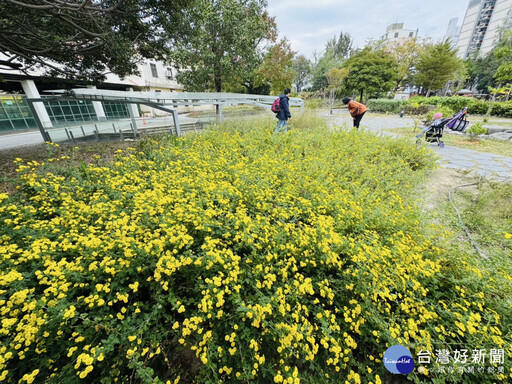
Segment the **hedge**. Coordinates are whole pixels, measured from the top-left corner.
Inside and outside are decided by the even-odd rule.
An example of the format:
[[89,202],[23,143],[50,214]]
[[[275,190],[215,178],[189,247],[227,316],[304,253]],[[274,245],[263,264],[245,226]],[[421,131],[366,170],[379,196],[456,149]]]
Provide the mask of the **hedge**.
[[[425,97],[417,96],[408,100],[376,99],[372,99],[368,101],[367,105],[370,110],[376,112],[384,112],[399,113],[404,109],[406,114],[425,114],[436,108],[448,108],[456,112],[466,107],[468,108],[468,114],[483,115],[487,113],[491,102],[467,97],[456,96],[452,97],[438,97],[436,96],[427,98]],[[512,100],[505,102],[495,102],[492,106],[491,115],[499,117],[512,117]]]
[[368,109],[372,111],[384,112],[399,113],[403,110],[407,102],[403,100],[383,99],[370,99],[367,104]]

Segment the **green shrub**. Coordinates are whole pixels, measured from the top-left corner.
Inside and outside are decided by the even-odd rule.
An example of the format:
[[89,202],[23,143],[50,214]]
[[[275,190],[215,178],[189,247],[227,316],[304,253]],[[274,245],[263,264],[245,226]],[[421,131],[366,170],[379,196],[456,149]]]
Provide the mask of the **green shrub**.
[[484,127],[482,122],[481,122],[473,124],[469,129],[466,130],[467,135],[468,133],[471,139],[475,139],[478,137],[476,136],[487,134],[487,129]]
[[453,109],[452,109],[448,107],[439,107],[432,110],[431,110],[425,114],[425,120],[429,121],[429,122],[433,120],[433,115],[440,112],[443,114],[443,118],[449,117],[453,115],[454,113]]
[[501,117],[508,117],[508,118],[512,117],[512,101],[509,101],[505,102],[496,102],[493,106],[491,111],[491,115]]
[[412,115],[424,115],[431,111],[435,109],[436,105],[430,105],[426,104],[422,105],[418,104],[409,104],[405,105],[405,114]]
[[316,109],[322,108],[325,107],[324,100],[321,98],[307,98],[309,99],[305,99],[305,108]]
[[[405,110],[415,110],[415,105],[423,106],[428,104],[436,106],[438,108],[447,107],[456,112],[466,107],[468,108],[468,114],[482,115],[486,114],[491,102],[476,99],[468,97],[455,96],[451,97],[430,97],[428,98],[420,96],[416,96],[408,100],[408,106]],[[491,115],[501,117],[512,117],[512,101],[506,102],[497,102],[493,104]]]
[[395,113],[400,113],[407,101],[402,100],[384,99],[370,99],[367,103],[367,108],[373,112],[381,112],[388,113],[386,112]]
[[487,112],[490,104],[488,103],[491,103],[483,100],[473,99],[472,98],[472,102],[468,107],[468,114],[479,115],[485,115]]

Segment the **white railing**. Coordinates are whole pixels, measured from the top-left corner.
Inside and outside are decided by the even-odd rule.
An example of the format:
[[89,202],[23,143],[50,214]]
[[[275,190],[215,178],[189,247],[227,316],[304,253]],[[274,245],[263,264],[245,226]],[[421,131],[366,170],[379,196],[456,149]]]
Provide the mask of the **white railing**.
[[[77,96],[82,96],[85,98],[88,96],[104,98],[105,100],[110,99],[133,99],[137,101],[149,101],[176,107],[181,106],[222,105],[237,105],[244,104],[265,107],[270,107],[277,96],[230,93],[222,93],[206,92],[202,93],[192,92],[165,92],[147,91],[143,92],[137,91],[131,92],[93,89],[73,89],[73,94]],[[289,103],[291,107],[304,107],[304,102],[301,98],[291,97]]]
[[[123,127],[119,126],[117,131],[113,120],[105,125],[105,118],[86,124],[75,123],[71,126],[45,127],[35,113],[34,103],[67,100],[78,101],[90,101],[94,103],[114,102],[128,105],[129,117],[130,121],[125,123],[135,135],[139,135],[139,128],[148,128],[143,115],[141,123],[137,108],[131,108],[137,105],[147,107],[161,111],[166,116],[172,115],[172,122],[159,120],[158,123],[167,126],[179,136],[181,135],[179,111],[184,112],[184,107],[203,106],[216,106],[216,114],[219,121],[223,120],[222,106],[245,105],[251,105],[266,108],[270,114],[270,107],[276,98],[275,96],[229,93],[203,93],[181,92],[145,92],[101,90],[95,89],[76,89],[70,92],[62,90],[52,91],[54,96],[36,99],[28,98],[27,102],[32,110],[37,124],[45,141],[60,141],[70,139],[75,141],[76,135],[86,137],[94,134],[98,140],[99,134],[110,133],[118,134],[123,137]],[[291,107],[304,107],[304,100],[291,97],[289,103]]]

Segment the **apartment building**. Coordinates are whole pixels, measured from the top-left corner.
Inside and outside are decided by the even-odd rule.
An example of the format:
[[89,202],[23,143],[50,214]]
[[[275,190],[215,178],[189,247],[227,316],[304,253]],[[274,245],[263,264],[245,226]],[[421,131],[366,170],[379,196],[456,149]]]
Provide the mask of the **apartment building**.
[[496,43],[501,28],[510,28],[512,24],[512,0],[470,0],[468,6],[457,42],[458,56],[463,59],[473,56],[484,56],[492,50]]

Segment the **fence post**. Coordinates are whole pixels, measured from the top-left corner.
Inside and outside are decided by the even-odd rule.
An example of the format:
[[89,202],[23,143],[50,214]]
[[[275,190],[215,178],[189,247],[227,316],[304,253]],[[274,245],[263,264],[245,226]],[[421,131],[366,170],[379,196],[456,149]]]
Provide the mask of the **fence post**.
[[130,105],[128,105],[128,109],[132,124],[132,129],[134,132],[136,138],[138,135],[138,130],[135,118],[134,113],[132,109],[131,107],[130,109]]
[[223,119],[222,104],[219,102],[217,105],[217,113],[219,122],[223,122],[224,118]]
[[26,100],[32,113],[34,119],[41,133],[42,137],[45,142],[51,142],[51,139],[49,135],[43,126],[41,119],[40,119],[33,102],[31,99],[27,98]]
[[172,110],[173,119],[176,131],[177,136],[180,137],[181,135],[181,131],[179,121],[178,114],[176,110]]

